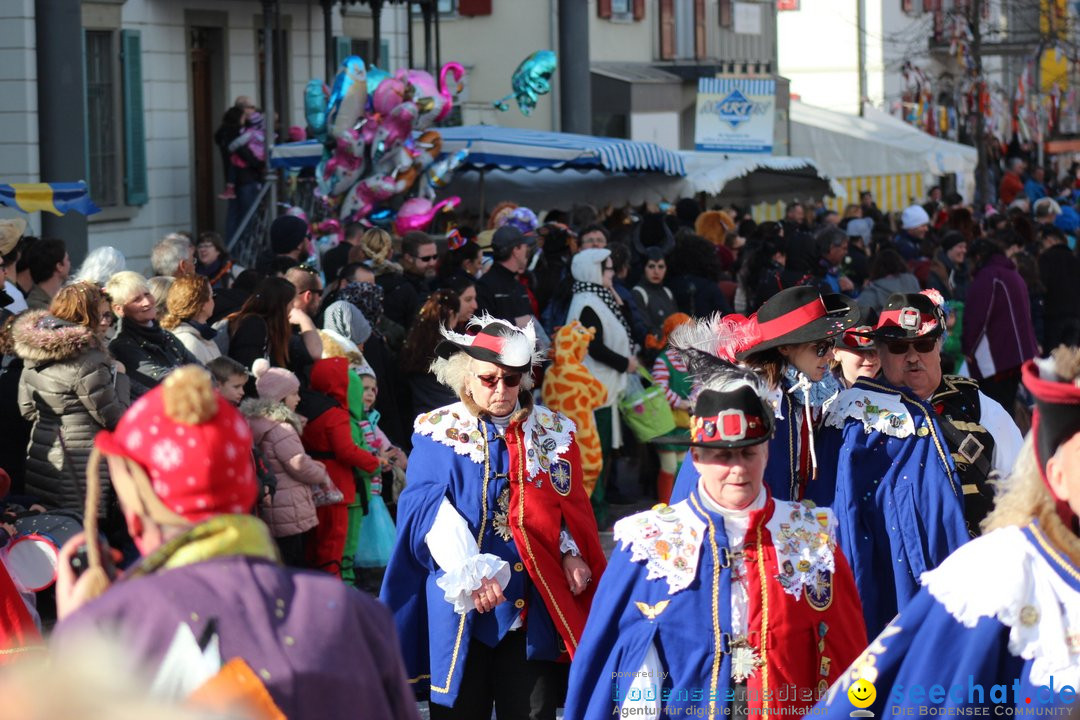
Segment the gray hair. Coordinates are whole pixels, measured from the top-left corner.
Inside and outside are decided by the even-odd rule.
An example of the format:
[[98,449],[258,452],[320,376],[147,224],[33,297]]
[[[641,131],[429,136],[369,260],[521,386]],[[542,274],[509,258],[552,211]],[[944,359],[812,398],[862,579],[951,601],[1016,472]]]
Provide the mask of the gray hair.
[[153,248],[151,255],[151,265],[156,276],[176,276],[181,263],[190,259],[192,243],[188,238],[177,234],[169,234]]
[[97,247],[88,254],[73,278],[73,282],[90,282],[102,288],[112,276],[126,269],[126,260],[122,252],[111,246]]
[[[461,351],[453,354],[446,358],[437,357],[432,363],[430,369],[440,383],[448,387],[455,392],[462,398],[468,397],[468,382],[473,373],[473,367],[474,359],[465,352]],[[528,391],[533,387],[532,373],[525,372],[522,377],[521,388]]]

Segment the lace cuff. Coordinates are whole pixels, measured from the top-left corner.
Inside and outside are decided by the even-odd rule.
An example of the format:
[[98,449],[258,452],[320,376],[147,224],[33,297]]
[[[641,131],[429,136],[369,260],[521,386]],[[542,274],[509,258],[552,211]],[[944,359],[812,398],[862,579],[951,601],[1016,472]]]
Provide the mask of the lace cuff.
[[559,539],[560,543],[560,553],[563,554],[569,553],[574,556],[580,556],[581,554],[577,545],[573,538],[567,530],[563,529],[560,533]]
[[475,608],[470,594],[480,588],[482,579],[494,579],[503,589],[508,585],[511,574],[509,563],[497,556],[485,553],[472,556],[457,568],[445,572],[443,576],[436,579],[436,583],[444,592],[444,599],[453,605],[456,613],[463,614]]

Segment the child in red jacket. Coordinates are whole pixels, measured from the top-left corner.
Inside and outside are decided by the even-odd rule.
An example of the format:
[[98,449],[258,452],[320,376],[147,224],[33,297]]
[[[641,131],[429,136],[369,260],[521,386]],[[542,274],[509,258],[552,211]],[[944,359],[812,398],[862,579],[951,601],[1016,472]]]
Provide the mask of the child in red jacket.
[[348,529],[348,504],[354,502],[357,488],[353,475],[353,468],[366,472],[374,472],[381,463],[375,455],[358,447],[353,439],[347,403],[349,365],[347,359],[338,357],[318,360],[311,370],[310,388],[326,397],[310,401],[305,407],[309,419],[302,436],[302,442],[309,455],[323,462],[333,482],[345,496],[342,502],[321,506],[316,509],[319,523],[315,530],[315,541],[308,546],[308,562],[311,567],[340,575],[342,558]]

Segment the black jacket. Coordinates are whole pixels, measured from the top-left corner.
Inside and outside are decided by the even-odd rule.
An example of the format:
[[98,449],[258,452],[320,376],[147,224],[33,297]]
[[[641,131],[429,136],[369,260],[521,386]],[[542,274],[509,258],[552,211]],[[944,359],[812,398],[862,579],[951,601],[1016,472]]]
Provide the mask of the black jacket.
[[131,382],[131,399],[135,400],[157,385],[171,370],[186,364],[199,364],[196,359],[173,334],[163,329],[155,320],[150,327],[124,322],[119,332],[109,345],[109,353],[125,366],[126,373]]
[[377,277],[376,282],[384,291],[384,312],[385,316],[407,330],[412,325],[419,310],[430,294],[430,289],[427,279],[408,272],[387,272]]
[[497,263],[477,281],[477,300],[480,311],[486,311],[496,318],[513,323],[517,317],[532,315],[532,309],[527,290],[517,279],[515,275],[502,264]]

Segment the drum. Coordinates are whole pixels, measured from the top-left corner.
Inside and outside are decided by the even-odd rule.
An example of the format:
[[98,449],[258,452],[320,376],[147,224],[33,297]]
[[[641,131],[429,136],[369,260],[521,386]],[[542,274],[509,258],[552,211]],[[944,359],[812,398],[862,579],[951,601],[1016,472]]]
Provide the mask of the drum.
[[54,512],[23,517],[16,521],[17,536],[5,549],[5,563],[10,575],[17,584],[35,593],[48,588],[56,581],[59,552],[63,544],[83,530],[81,516],[72,513]]

